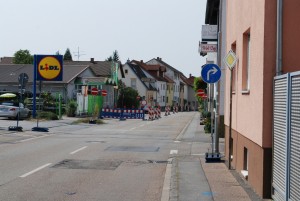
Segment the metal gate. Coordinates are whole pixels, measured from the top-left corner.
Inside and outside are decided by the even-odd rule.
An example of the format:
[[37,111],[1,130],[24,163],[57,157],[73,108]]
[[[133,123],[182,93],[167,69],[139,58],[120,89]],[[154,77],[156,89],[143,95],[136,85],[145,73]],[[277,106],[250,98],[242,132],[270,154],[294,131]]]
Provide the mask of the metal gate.
[[300,93],[300,71],[295,73],[289,73],[275,78],[274,83],[274,108],[273,113],[274,115],[273,120],[274,124],[273,128],[274,140],[273,184],[273,199],[276,201],[295,201],[300,200],[300,190],[299,186],[300,180],[300,175],[298,171],[300,170]]

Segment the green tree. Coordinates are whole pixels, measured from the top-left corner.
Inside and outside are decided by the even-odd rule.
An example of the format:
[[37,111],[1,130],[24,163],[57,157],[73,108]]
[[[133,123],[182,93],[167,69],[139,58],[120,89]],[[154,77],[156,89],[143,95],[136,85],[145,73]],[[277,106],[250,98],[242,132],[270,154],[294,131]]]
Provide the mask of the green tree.
[[118,62],[119,60],[119,55],[117,50],[116,49],[113,53],[113,60],[114,62]]
[[64,55],[63,60],[66,61],[73,61],[71,53],[69,48],[68,47]]
[[106,58],[105,62],[106,61],[113,62],[111,61],[115,62],[119,62],[120,60],[119,59],[119,55],[117,50],[115,50],[112,55],[113,56],[108,56],[110,57]]
[[194,89],[195,93],[198,89],[202,89],[206,91],[207,87],[207,83],[203,81],[201,77],[195,77],[194,82]]
[[20,49],[19,51],[15,52],[13,60],[14,65],[15,64],[33,64],[33,56],[31,55],[29,50],[22,50]]
[[132,88],[130,87],[124,87],[126,88],[121,88],[120,91],[118,101],[118,107],[123,108],[125,106],[126,108],[130,108],[135,107],[133,108],[138,108],[139,104],[139,100],[137,100],[138,92]]
[[110,56],[104,61],[112,62],[113,60],[112,56]]
[[[203,89],[205,92],[206,94],[207,92],[207,83],[203,81],[201,77],[195,77],[194,82],[194,86],[193,88],[195,92],[199,89]],[[199,103],[201,108],[204,108],[204,103],[202,99],[203,98],[201,98],[197,96],[198,97],[196,97]]]

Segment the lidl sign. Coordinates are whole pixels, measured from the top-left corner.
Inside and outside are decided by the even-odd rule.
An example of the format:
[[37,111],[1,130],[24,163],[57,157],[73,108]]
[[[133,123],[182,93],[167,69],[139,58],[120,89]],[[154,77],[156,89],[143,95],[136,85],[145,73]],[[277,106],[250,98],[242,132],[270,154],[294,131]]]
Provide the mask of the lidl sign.
[[62,81],[63,75],[63,56],[61,55],[35,55],[35,62],[36,74],[36,80],[45,81]]

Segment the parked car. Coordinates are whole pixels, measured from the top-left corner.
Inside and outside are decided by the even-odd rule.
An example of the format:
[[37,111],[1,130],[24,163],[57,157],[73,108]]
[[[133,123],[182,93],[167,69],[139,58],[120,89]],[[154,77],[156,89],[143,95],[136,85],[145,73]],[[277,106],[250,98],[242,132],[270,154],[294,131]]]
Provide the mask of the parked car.
[[31,113],[29,109],[24,107],[23,103],[13,102],[2,102],[0,105],[0,117],[7,117],[10,119],[18,119],[19,116],[19,119],[23,119],[28,118],[30,117]]

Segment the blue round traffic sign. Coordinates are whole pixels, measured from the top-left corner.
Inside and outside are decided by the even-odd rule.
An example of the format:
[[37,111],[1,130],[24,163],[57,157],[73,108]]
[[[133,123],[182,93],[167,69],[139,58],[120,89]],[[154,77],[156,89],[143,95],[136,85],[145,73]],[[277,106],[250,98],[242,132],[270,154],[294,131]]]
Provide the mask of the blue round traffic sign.
[[204,65],[201,72],[201,76],[204,82],[205,80],[205,82],[210,84],[218,82],[221,76],[221,71],[220,67],[215,64],[208,64]]

